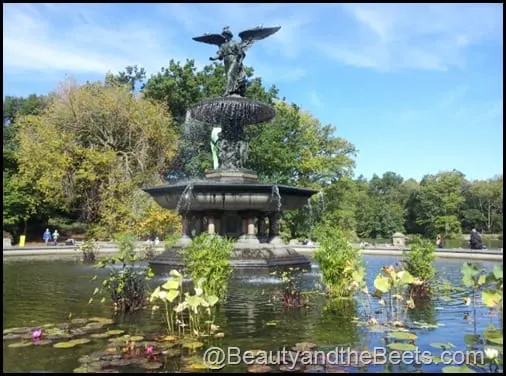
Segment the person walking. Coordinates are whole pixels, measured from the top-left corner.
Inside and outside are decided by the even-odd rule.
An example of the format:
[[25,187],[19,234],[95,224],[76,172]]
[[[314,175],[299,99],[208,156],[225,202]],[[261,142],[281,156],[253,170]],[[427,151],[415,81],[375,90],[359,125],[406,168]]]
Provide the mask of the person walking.
[[57,229],[55,229],[52,236],[53,237],[54,245],[55,246],[57,246],[57,241],[59,237],[59,234]]
[[43,234],[43,239],[46,245],[47,247],[49,243],[49,242],[51,239],[51,234],[48,228],[46,228],[45,232]]

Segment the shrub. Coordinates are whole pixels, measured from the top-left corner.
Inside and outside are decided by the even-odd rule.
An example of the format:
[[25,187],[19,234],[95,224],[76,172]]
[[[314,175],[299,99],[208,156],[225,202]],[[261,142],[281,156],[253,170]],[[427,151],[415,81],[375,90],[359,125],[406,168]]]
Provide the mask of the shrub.
[[224,297],[232,270],[229,260],[234,246],[232,240],[214,235],[203,233],[193,239],[192,243],[182,251],[184,256],[186,271],[193,281],[197,283],[202,280],[201,288],[206,296],[216,296],[220,299]]
[[[126,313],[138,310],[147,302],[147,287],[146,280],[151,279],[153,274],[150,268],[140,268],[137,264],[138,259],[135,253],[135,236],[126,233],[117,235],[115,239],[119,249],[118,255],[105,258],[98,263],[97,267],[102,268],[109,267],[109,276],[102,283],[102,288],[96,288],[93,293],[94,296],[98,294],[102,296],[101,302],[105,302],[108,296],[115,310]],[[90,303],[95,300],[92,296]],[[117,264],[121,265],[118,269]]]
[[353,247],[342,230],[327,223],[320,226],[315,232],[319,246],[315,253],[315,260],[319,263],[322,273],[324,283],[327,287],[329,294],[336,297],[351,297],[358,286],[354,282],[355,278],[354,273],[360,269],[361,263],[359,250]]

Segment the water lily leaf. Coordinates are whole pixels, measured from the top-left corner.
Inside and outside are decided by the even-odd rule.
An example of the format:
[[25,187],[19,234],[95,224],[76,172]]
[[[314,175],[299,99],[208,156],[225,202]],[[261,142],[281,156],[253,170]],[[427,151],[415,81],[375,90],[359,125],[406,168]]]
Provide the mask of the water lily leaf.
[[253,373],[269,373],[272,369],[272,368],[266,365],[254,364],[256,365],[250,365],[252,366],[248,367],[248,372]]
[[301,368],[302,367],[296,366],[291,366],[283,365],[279,367],[279,370],[282,372],[300,372]]
[[503,345],[503,337],[494,337],[492,338],[487,338],[487,341],[494,343],[494,344]]
[[468,367],[464,365],[460,366],[447,366],[442,368],[442,373],[476,373],[475,371]]
[[305,367],[304,373],[323,373],[325,370],[326,369],[322,366],[318,365],[310,365]]
[[267,322],[266,325],[269,326],[276,326],[277,324],[277,322],[275,321],[269,321],[271,322]]
[[71,348],[76,346],[78,344],[70,341],[67,342],[59,342],[53,345],[54,348]]
[[177,337],[170,335],[165,335],[167,336],[163,336],[155,337],[155,340],[159,342],[168,341],[176,341],[177,339]]
[[336,365],[327,365],[325,371],[327,373],[349,373],[348,371]]
[[152,370],[161,368],[163,365],[162,363],[158,362],[145,362],[147,363],[143,363],[140,365],[142,368]]
[[317,347],[317,345],[313,343],[307,342],[300,342],[302,343],[298,343],[291,349],[294,351],[306,351],[311,350]]
[[388,292],[390,288],[390,279],[380,274],[380,275],[377,276],[374,281],[374,287],[381,292],[384,293]]
[[75,343],[73,344],[78,345],[85,344],[91,342],[91,340],[87,338],[78,338],[80,339],[75,339],[68,342]]
[[10,334],[4,334],[3,339],[4,340],[11,340],[18,339],[22,338],[22,335],[20,334],[8,333]]
[[34,341],[33,340],[33,345],[38,346],[48,345],[53,343],[53,341],[48,339],[42,339]]
[[73,338],[73,336],[69,334],[55,334],[53,335],[48,335],[44,338],[51,340],[60,340],[58,341],[65,340],[69,340]]
[[104,325],[110,325],[114,323],[114,320],[110,319],[111,318],[97,317],[93,317],[88,319],[89,321],[94,322],[102,323]]
[[502,299],[502,295],[499,291],[491,290],[490,289],[482,292],[482,302],[488,307],[492,308],[497,306],[501,304]]
[[97,338],[101,339],[103,338],[107,338],[111,336],[112,335],[107,332],[103,333],[95,333],[90,335],[91,338]]
[[[30,333],[33,331],[32,328],[27,327],[24,327],[20,328],[12,328],[9,333],[21,334]],[[4,333],[6,333],[5,330]]]
[[165,298],[168,302],[172,303],[179,295],[179,290],[173,289],[168,291]]
[[166,290],[179,290],[180,286],[180,282],[178,280],[174,279],[168,279],[166,283],[162,285],[162,288]]
[[72,319],[71,322],[72,324],[81,325],[85,325],[88,321],[88,319],[84,318],[74,318],[76,319]]
[[465,335],[464,338],[465,343],[468,345],[476,345],[481,343],[481,339],[480,335]]
[[430,346],[435,348],[443,350],[447,350],[454,347],[456,346],[450,343],[431,343]]
[[187,348],[191,350],[195,350],[202,347],[203,345],[203,343],[196,341],[192,342],[184,342],[182,345],[183,348]]
[[136,363],[134,360],[130,359],[115,359],[110,361],[110,365],[112,366],[116,366],[121,367],[130,365]]
[[6,334],[14,333],[15,331],[16,330],[20,328],[6,328],[8,329],[4,329],[3,332],[4,336]]
[[87,373],[89,372],[87,367],[78,367],[73,370],[73,373]]
[[112,336],[113,335],[120,335],[124,333],[126,331],[122,330],[109,330],[105,333],[107,333]]
[[109,368],[107,369],[101,369],[94,372],[95,373],[120,373],[120,371],[116,369]]
[[414,351],[418,348],[415,345],[406,343],[393,342],[388,344],[388,348],[399,351]]
[[8,345],[8,347],[13,348],[28,347],[32,345],[32,342],[19,342],[15,343],[12,343]]
[[53,323],[48,323],[50,324],[45,324],[41,326],[41,328],[45,328],[45,329],[54,327],[56,325]]
[[396,339],[405,340],[414,340],[418,337],[415,334],[407,332],[403,332],[399,331],[397,332],[391,332],[387,334],[387,337]]

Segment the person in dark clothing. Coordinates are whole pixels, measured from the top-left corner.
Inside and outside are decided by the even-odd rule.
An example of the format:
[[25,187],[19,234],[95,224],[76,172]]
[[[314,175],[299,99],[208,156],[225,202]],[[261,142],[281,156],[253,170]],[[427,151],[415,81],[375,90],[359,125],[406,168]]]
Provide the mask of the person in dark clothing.
[[479,250],[483,249],[483,245],[482,242],[481,237],[477,230],[473,228],[471,232],[470,241],[470,248],[474,250]]

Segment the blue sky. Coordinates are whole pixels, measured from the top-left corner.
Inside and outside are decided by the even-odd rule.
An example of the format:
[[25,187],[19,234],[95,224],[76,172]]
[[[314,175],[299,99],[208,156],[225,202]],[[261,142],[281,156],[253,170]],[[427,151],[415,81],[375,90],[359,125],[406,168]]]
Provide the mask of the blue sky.
[[207,32],[220,32],[223,26],[229,25],[234,33],[259,25],[283,27],[279,32],[250,48],[245,62],[268,84],[277,84],[281,97],[296,103],[322,121],[336,126],[336,135],[346,139],[358,148],[355,174],[368,177],[390,171],[419,180],[425,174],[454,169],[462,171],[468,179],[486,179],[502,173],[503,127],[503,4],[4,4],[3,29],[4,74],[4,95],[26,96],[31,93],[46,94],[68,75],[83,80],[102,79],[107,71],[116,73],[128,65],[144,66],[149,75],[158,72],[171,58],[182,61],[191,57],[202,67],[215,52],[214,46],[193,42],[191,38]]

